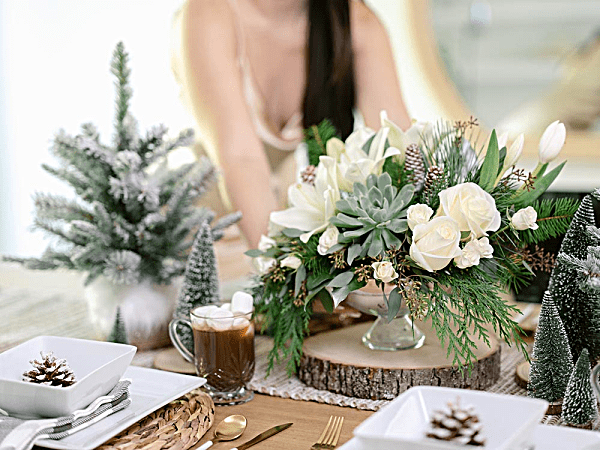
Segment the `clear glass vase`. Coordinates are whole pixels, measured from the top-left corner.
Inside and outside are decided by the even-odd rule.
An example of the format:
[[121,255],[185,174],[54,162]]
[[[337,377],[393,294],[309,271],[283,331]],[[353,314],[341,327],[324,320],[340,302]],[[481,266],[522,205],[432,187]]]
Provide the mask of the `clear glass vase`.
[[[381,288],[377,287],[373,281],[363,288],[350,293],[345,301],[346,304],[366,314],[370,314],[378,317],[362,338],[364,345],[373,350],[379,350],[394,351],[421,347],[425,340],[425,335],[413,322],[410,317],[410,310],[403,302],[395,318],[388,323],[387,316],[387,306]],[[394,286],[386,286],[386,297],[391,290]]]

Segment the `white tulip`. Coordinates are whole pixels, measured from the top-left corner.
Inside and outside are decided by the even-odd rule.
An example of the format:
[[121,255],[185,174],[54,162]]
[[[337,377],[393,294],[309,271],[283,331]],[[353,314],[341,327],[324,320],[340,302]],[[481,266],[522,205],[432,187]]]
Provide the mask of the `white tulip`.
[[557,120],[549,125],[544,132],[540,140],[539,147],[539,159],[541,164],[545,164],[548,163],[556,158],[564,145],[566,138],[566,129],[564,124]]
[[498,149],[501,149],[507,145],[509,133],[507,132],[505,132],[497,136]]
[[504,167],[503,172],[504,172],[516,163],[520,157],[524,146],[524,135],[522,132],[512,143],[508,148],[507,151],[503,167]]
[[294,269],[294,270],[299,268],[302,263],[301,259],[294,255],[288,255],[279,262],[282,267],[286,267]]
[[324,233],[320,236],[318,245],[317,250],[320,255],[326,255],[328,250],[334,245],[338,243],[339,234],[339,230],[335,226],[331,225],[326,229]]
[[394,269],[392,264],[388,261],[378,262],[372,263],[372,267],[374,270],[374,278],[381,281],[385,283],[389,283],[398,277],[397,273]]
[[523,230],[530,229],[534,230],[538,229],[537,218],[537,212],[532,206],[528,206],[528,207],[521,209],[514,214],[511,218],[511,225],[514,229],[519,230]]
[[429,206],[425,204],[416,204],[409,207],[407,211],[407,220],[408,226],[412,231],[416,225],[427,223],[431,218],[433,214],[433,210]]
[[403,162],[405,149],[412,144],[419,144],[430,135],[433,130],[433,125],[428,122],[423,122],[413,121],[408,129],[404,131],[387,117],[386,111],[381,111],[380,115],[381,127],[385,127],[389,128],[388,141],[391,147],[399,149],[401,153],[399,157]]

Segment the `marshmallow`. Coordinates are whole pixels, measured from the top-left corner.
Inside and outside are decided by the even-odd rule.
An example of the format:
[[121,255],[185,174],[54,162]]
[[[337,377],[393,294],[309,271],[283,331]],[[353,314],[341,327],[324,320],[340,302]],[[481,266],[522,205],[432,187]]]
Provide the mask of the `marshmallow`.
[[233,312],[229,311],[219,308],[215,309],[217,310],[211,312],[210,317],[206,319],[206,323],[208,327],[213,329],[217,331],[221,331],[231,329],[233,325],[234,317]]
[[191,317],[192,321],[192,325],[197,329],[201,329],[206,327],[206,318],[210,316],[212,312],[220,309],[214,305],[207,305],[205,306],[200,306],[195,308],[192,312]]
[[240,291],[236,291],[233,295],[231,303],[231,310],[235,312],[240,312],[244,314],[251,314],[253,310],[253,298],[250,294]]
[[249,325],[249,321],[247,318],[243,317],[236,317],[233,322],[233,328],[236,329],[240,329],[245,327]]
[[224,310],[231,311],[231,303],[224,303],[219,307]]

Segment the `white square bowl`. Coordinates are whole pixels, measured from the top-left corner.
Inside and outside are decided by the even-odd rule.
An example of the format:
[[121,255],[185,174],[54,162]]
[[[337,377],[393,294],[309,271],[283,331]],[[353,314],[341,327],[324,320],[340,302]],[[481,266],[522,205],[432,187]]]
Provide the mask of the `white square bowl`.
[[504,450],[523,449],[532,444],[535,427],[543,417],[548,405],[545,401],[531,398],[496,394],[478,391],[428,386],[412,387],[393,401],[371,416],[354,430],[354,435],[370,448],[381,450],[453,450],[471,447],[425,437],[432,415],[437,410],[445,410],[448,402],[455,402],[459,397],[461,406],[473,406],[483,428],[481,432],[486,439],[485,449]]
[[[135,346],[104,342],[52,336],[41,336],[30,340],[0,354],[0,407],[11,415],[26,418],[49,417],[58,417],[68,415],[74,411],[85,407],[98,397],[107,394],[119,380],[129,365],[137,350]],[[29,360],[40,359],[40,351],[46,353],[52,351],[57,358],[66,359],[76,378],[76,383],[68,387],[51,386],[22,381],[22,374],[32,368]]]

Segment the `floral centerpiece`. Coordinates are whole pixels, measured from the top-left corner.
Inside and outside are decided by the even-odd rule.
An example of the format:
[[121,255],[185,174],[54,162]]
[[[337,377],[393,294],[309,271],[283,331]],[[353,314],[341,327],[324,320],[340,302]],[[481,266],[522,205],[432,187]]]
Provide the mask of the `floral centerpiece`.
[[247,252],[255,261],[261,273],[254,293],[259,299],[257,309],[275,338],[269,361],[271,369],[276,360],[287,359],[288,372],[293,372],[301,357],[303,341],[315,301],[319,300],[328,311],[332,311],[353,292],[373,282],[381,288],[390,322],[405,304],[412,317],[429,320],[455,364],[465,368],[473,359],[473,335],[489,343],[488,324],[508,343],[515,343],[524,350],[519,327],[512,318],[518,310],[502,299],[501,292],[524,285],[533,275],[528,259],[528,247],[546,239],[564,233],[577,206],[574,200],[538,200],[563,169],[564,162],[548,172],[548,163],[557,156],[565,141],[565,126],[557,121],[548,127],[540,141],[540,163],[531,173],[515,167],[523,147],[523,134],[507,146],[505,137],[498,138],[495,130],[482,149],[470,141],[476,121],[432,124],[416,122],[406,133],[389,120],[383,111],[380,130],[358,129],[343,142],[333,135],[331,125],[325,122],[308,130],[310,165],[302,174],[302,182],[288,187],[289,209],[271,213],[269,236],[263,236],[258,248]]

